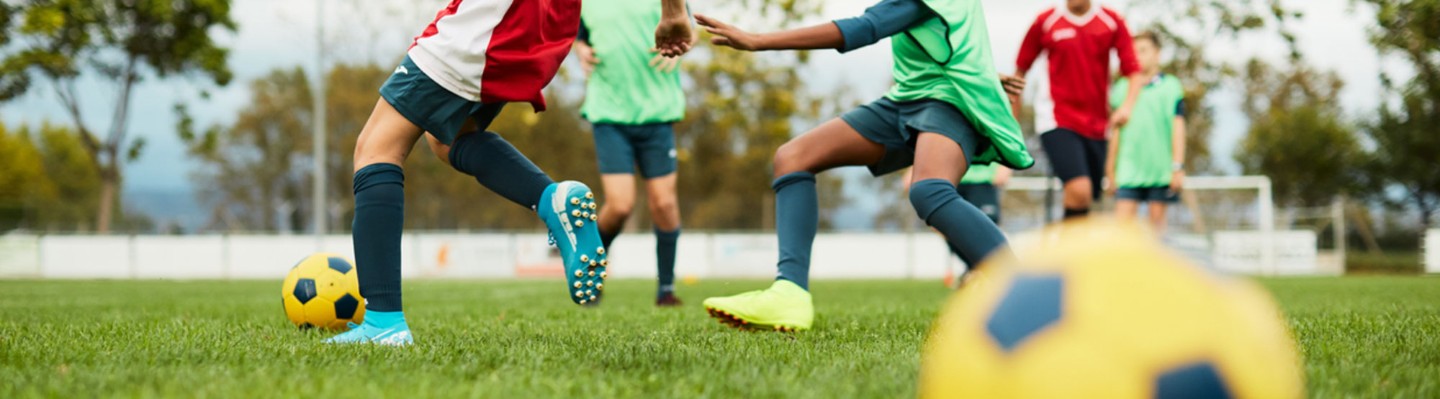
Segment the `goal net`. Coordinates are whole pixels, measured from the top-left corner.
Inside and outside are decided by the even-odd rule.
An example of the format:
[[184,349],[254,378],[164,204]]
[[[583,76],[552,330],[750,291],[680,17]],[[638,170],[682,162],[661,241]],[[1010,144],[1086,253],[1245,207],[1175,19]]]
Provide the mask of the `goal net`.
[[[1168,228],[1162,238],[1167,244],[1200,263],[1221,271],[1240,274],[1271,275],[1334,274],[1318,262],[1318,235],[1315,229],[1297,225],[1293,216],[1278,219],[1285,223],[1277,228],[1277,213],[1273,202],[1270,178],[1262,176],[1228,176],[1224,177],[1188,177],[1179,203],[1171,204],[1167,213]],[[1063,194],[1059,180],[1034,177],[1016,177],[1007,184],[1002,199],[1002,228],[1011,233],[1033,231],[1060,218]],[[1098,207],[1098,212],[1107,213],[1113,210],[1114,202],[1107,198]],[[1143,205],[1137,218],[1145,220],[1147,210]]]

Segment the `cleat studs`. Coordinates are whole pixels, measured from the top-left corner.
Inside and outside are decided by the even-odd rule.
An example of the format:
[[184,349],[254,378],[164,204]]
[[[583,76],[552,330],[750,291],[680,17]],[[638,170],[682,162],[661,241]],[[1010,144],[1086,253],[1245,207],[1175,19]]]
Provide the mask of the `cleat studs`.
[[578,298],[580,298],[584,296],[584,294],[582,291],[578,290],[575,292],[575,296]]
[[594,196],[593,192],[588,192],[585,194],[585,198],[588,199],[593,199],[594,197]]
[[590,217],[591,220],[594,221],[598,221],[598,215],[593,215],[593,213]]
[[603,291],[603,283],[598,283],[600,284],[596,284],[595,287],[596,291]]
[[[600,276],[601,279],[605,279],[607,276],[607,272],[602,272],[601,271]],[[592,272],[593,274],[593,271]]]
[[593,298],[593,292],[590,290],[586,290],[585,293],[588,296],[592,296]]
[[574,222],[574,225],[577,227],[583,227],[584,225],[584,221],[580,220],[578,220]]
[[582,271],[578,270],[577,269],[574,273],[575,277],[578,278],[582,277]]
[[593,268],[594,267],[597,265],[597,262],[593,260],[591,260],[590,262],[589,260],[588,266]]
[[588,301],[585,299],[581,299],[579,302],[580,305],[585,305]]
[[590,259],[587,255],[583,255],[583,253],[580,257],[581,262],[589,262],[590,260]]
[[573,284],[573,288],[579,289],[580,287],[581,289],[581,283],[578,281],[577,281]]
[[591,277],[594,277],[596,272],[592,270],[587,274]]
[[590,212],[586,211],[588,212],[580,212],[580,215],[576,217],[589,218],[590,216]]
[[598,247],[596,250],[597,254],[602,255],[604,255],[606,251],[604,247]]
[[578,198],[571,198],[570,203],[573,205],[580,205],[580,199]]
[[572,217],[576,217],[577,218],[582,217],[582,212],[578,210],[575,210],[571,212]]
[[594,301],[595,301],[597,297],[593,295],[591,295],[590,297],[589,295],[589,300]]
[[[587,287],[594,286],[594,282],[592,281],[587,281],[585,284]],[[579,288],[578,285],[579,284],[577,281],[577,287],[575,288]]]
[[605,267],[603,266],[608,266],[608,259],[605,259],[600,261],[600,266]]

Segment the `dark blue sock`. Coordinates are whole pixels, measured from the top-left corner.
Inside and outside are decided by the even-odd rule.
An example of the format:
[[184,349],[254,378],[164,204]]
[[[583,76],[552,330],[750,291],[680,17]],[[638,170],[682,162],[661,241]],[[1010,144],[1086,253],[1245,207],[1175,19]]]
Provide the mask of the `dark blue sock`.
[[[950,251],[956,256],[964,260],[964,257],[959,254],[961,254],[961,250],[947,239],[946,244]],[[965,263],[966,272],[967,271],[976,267],[965,262],[961,263]]]
[[500,136],[492,132],[476,132],[461,135],[452,143],[449,155],[451,164],[455,169],[472,176],[483,186],[511,201],[531,209],[535,209],[543,192],[553,181],[531,161]]
[[608,232],[602,229],[599,231],[602,241],[602,245],[607,249],[611,248],[611,243],[617,238],[620,233],[618,229],[614,232]]
[[668,232],[661,231],[660,229],[655,228],[656,242],[658,286],[657,294],[662,295],[674,292],[674,273],[675,267],[677,242],[680,235],[680,229]]
[[402,310],[401,289],[401,239],[404,209],[403,169],[395,164],[382,163],[367,166],[356,172],[353,181],[355,197],[355,210],[352,231],[357,274],[360,293],[366,299],[366,310],[381,312],[397,312]]
[[772,184],[772,188],[775,192],[776,220],[776,227],[779,250],[778,279],[784,279],[808,290],[808,274],[812,247],[818,228],[818,204],[815,175],[807,172],[795,172],[776,179]]
[[955,185],[943,179],[931,179],[915,183],[911,186],[910,199],[920,218],[942,233],[950,246],[967,265],[977,265],[997,250],[1005,246],[1005,239],[1002,233],[990,218],[972,204],[960,197]]

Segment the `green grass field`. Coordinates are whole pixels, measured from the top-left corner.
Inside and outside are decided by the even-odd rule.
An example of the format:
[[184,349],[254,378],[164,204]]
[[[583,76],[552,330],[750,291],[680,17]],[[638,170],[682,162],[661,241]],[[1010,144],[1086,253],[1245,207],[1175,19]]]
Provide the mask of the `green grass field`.
[[[759,281],[709,282],[681,289],[689,303],[682,310],[651,308],[651,281],[613,281],[603,309],[580,309],[554,294],[556,282],[414,282],[407,284],[407,308],[419,345],[409,348],[337,347],[319,345],[322,333],[297,331],[284,320],[278,298],[279,282],[118,282],[0,281],[0,397],[373,397],[380,395],[399,397],[914,397],[922,341],[930,323],[948,293],[938,282],[820,282],[815,288],[819,318],[815,331],[797,334],[739,332],[712,322],[698,305],[700,298],[763,286]],[[1286,309],[1305,357],[1310,395],[1318,397],[1440,397],[1440,278],[1368,277],[1364,278],[1282,279],[1264,281]]]

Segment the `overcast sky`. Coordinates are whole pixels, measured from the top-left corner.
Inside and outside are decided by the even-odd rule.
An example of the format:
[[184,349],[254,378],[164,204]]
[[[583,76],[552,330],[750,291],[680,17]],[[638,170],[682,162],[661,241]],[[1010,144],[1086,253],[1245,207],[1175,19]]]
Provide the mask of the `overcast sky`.
[[[130,128],[134,135],[146,137],[149,145],[142,159],[127,166],[126,190],[189,190],[187,171],[191,165],[175,135],[172,105],[185,101],[204,123],[227,123],[249,98],[247,83],[277,67],[315,66],[315,0],[237,0],[232,11],[240,31],[221,35],[219,40],[233,48],[230,64],[237,76],[227,88],[214,88],[192,79],[146,84],[136,91]],[[1311,64],[1339,72],[1348,83],[1342,100],[1349,114],[1358,114],[1374,108],[1379,91],[1380,61],[1365,39],[1369,10],[1352,8],[1349,0],[1287,0],[1306,14],[1303,24],[1296,26],[1302,48]],[[328,7],[352,7],[329,11],[327,24],[332,27],[371,26],[364,37],[331,36],[333,59],[393,62],[445,1],[354,0],[342,1],[328,0]],[[844,81],[854,88],[856,98],[878,98],[888,86],[890,51],[884,43],[846,55],[825,51],[817,52],[810,74],[817,89],[825,90]],[[1011,71],[1022,35],[1036,14],[1046,7],[1061,4],[1061,0],[985,0],[997,65],[1003,72]],[[46,121],[68,122],[48,86],[41,84],[26,97],[0,107],[0,117],[8,125]],[[1216,153],[1224,158],[1247,126],[1237,109],[1238,97],[1222,94],[1213,102],[1218,111]],[[105,130],[112,92],[109,84],[89,82],[84,103],[93,119],[88,121],[98,130]],[[1284,49],[1277,40],[1247,40],[1244,44],[1228,43],[1235,50],[1216,55],[1237,62],[1255,54],[1279,61]],[[825,3],[825,20],[856,15],[875,0],[830,0]],[[696,13],[717,12],[706,5],[711,1],[690,1]],[[1100,3],[1125,11],[1128,1],[1114,0]],[[1131,15],[1131,26],[1147,25],[1143,16]],[[212,93],[206,100],[196,94],[203,89]],[[368,12],[355,12],[356,4],[372,9]]]

